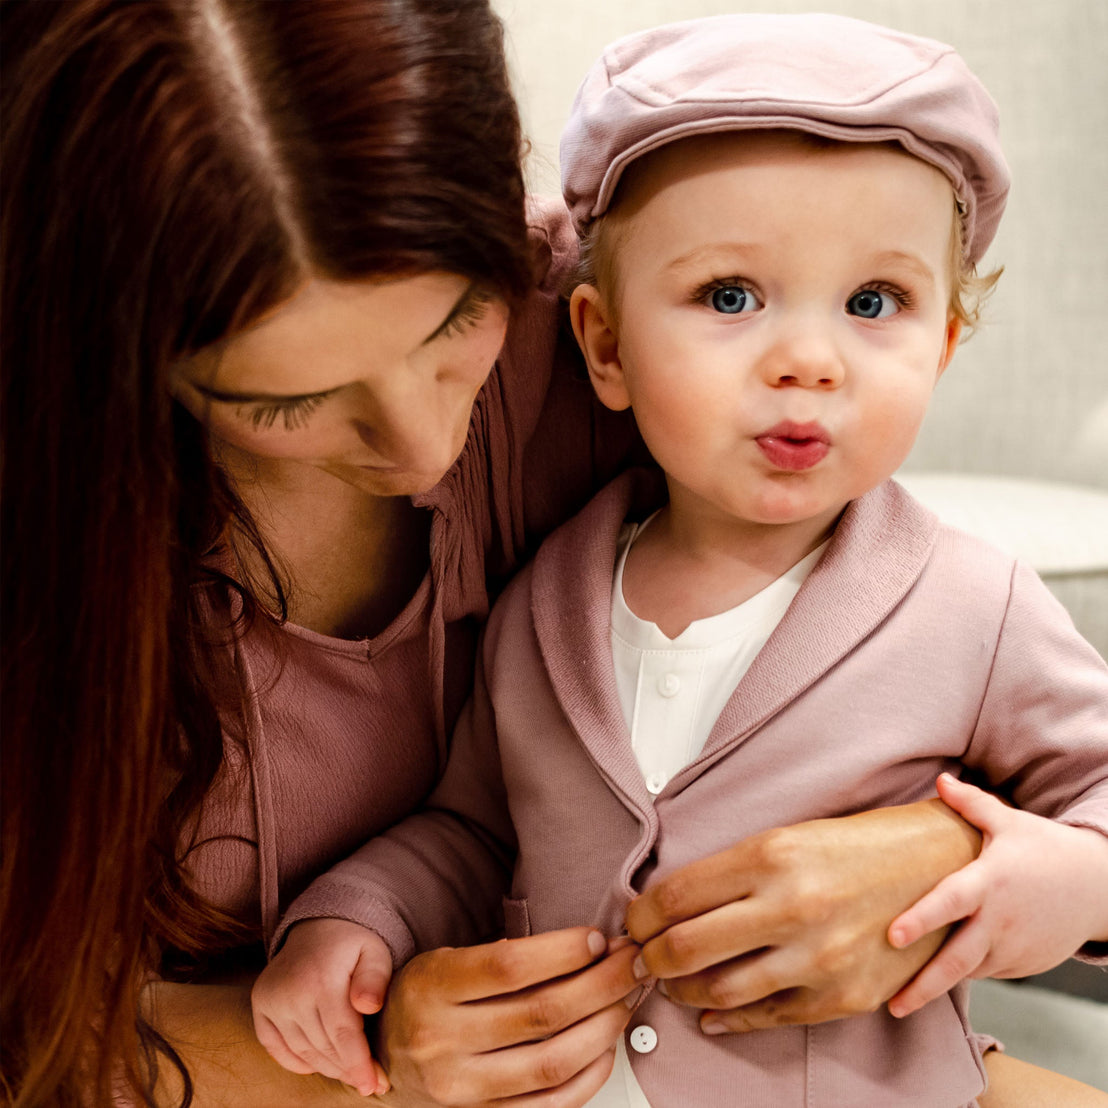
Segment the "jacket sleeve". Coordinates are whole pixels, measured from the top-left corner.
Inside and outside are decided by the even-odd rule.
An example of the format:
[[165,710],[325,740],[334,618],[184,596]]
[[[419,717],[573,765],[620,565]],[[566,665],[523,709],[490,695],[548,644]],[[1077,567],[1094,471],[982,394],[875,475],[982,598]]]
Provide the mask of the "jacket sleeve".
[[963,761],[985,775],[993,788],[1022,808],[1077,826],[1091,827],[1108,836],[1108,667],[1093,647],[1077,633],[1067,613],[1032,570],[1017,562],[1012,577],[1009,599],[974,735]]
[[[984,774],[992,788],[1021,808],[1070,825],[1089,828],[1108,836],[1108,664],[1076,631],[1068,614],[1033,571],[1017,562],[1013,574],[1009,599],[975,733],[963,762]],[[1078,954],[1084,960],[1108,962],[1108,943],[1088,943]]]
[[320,876],[294,901],[280,923],[271,948],[276,952],[292,924],[311,918],[343,918],[360,924],[382,936],[398,967],[418,952],[439,947],[467,945],[497,936],[502,931],[502,898],[508,887],[516,845],[501,774],[492,707],[484,680],[484,666],[479,658],[474,692],[463,710],[456,727],[445,773],[423,808],[398,823]]

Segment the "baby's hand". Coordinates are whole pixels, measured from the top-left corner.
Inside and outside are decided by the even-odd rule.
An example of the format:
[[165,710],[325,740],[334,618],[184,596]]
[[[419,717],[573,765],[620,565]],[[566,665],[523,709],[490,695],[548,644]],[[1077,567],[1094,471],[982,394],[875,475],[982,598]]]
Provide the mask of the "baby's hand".
[[300,922],[291,929],[282,949],[258,977],[251,994],[254,1024],[259,1041],[279,1064],[297,1074],[319,1073],[354,1087],[364,1096],[386,1093],[390,1085],[382,1067],[372,1059],[362,1017],[380,1010],[392,973],[392,960],[387,946],[376,934],[355,923],[338,919],[318,919]]
[[887,1005],[896,1017],[907,1016],[967,977],[1022,977],[1050,969],[1071,955],[1086,941],[1108,939],[1108,838],[1091,829],[1074,827],[1010,807],[991,795],[943,773],[937,782],[942,801],[983,832],[983,845],[978,859],[952,874],[891,923],[887,936],[894,947],[904,947],[937,928],[962,921],[933,959]]

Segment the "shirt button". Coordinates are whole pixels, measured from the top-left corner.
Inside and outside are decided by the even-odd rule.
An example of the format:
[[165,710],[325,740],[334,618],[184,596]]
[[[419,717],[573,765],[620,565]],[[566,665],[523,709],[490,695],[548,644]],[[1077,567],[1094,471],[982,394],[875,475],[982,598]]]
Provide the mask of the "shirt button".
[[662,791],[667,783],[667,776],[661,772],[655,772],[646,777],[645,782],[648,790],[651,794],[656,795]]
[[679,692],[681,685],[680,677],[673,673],[668,673],[658,679],[657,687],[659,692],[663,697],[670,698],[674,697]]
[[630,1042],[632,1047],[637,1053],[644,1054],[649,1053],[654,1050],[657,1044],[657,1033],[653,1028],[647,1025],[640,1025],[630,1032]]

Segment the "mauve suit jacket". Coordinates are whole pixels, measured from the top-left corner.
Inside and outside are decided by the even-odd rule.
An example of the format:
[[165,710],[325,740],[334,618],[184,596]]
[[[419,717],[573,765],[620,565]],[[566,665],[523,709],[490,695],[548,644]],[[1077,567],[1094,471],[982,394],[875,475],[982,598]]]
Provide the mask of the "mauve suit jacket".
[[[618,536],[624,520],[652,506],[640,474],[627,474],[602,491],[582,513],[554,534],[499,601],[487,626],[476,693],[461,718],[445,776],[426,811],[401,823],[312,887],[334,914],[378,930],[401,962],[419,949],[472,940],[473,905],[496,896],[513,864],[505,914],[509,936],[587,923],[618,935],[629,901],[656,878],[768,828],[933,796],[937,773],[969,767],[1022,808],[1108,833],[1108,669],[1032,571],[978,540],[945,526],[891,481],[848,506],[827,550],[722,712],[700,756],[652,798],[637,767],[617,695],[609,642],[610,594]],[[884,1011],[814,1026],[710,1037],[699,1032],[696,1012],[649,992],[628,1027],[647,1024],[657,1032],[657,1047],[646,1054],[628,1051],[637,1078],[654,1108],[731,1105],[819,1108],[970,1105],[983,1086],[979,1054],[968,1029],[965,989],[959,988],[902,1021]]]

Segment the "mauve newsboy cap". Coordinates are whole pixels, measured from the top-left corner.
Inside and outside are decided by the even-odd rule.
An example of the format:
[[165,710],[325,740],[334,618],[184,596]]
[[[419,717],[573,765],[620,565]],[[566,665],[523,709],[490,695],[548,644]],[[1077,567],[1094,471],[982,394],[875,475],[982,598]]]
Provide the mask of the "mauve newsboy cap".
[[607,208],[623,171],[633,160],[662,145],[693,135],[749,129],[786,128],[851,142],[896,141],[911,153],[940,169],[951,181],[963,215],[967,259],[977,263],[992,240],[1005,205],[1010,176],[999,142],[997,108],[986,90],[951,46],[854,19],[832,15],[736,14],[670,24],[624,37],[607,47],[579,88],[561,143],[562,189],[579,234]]

